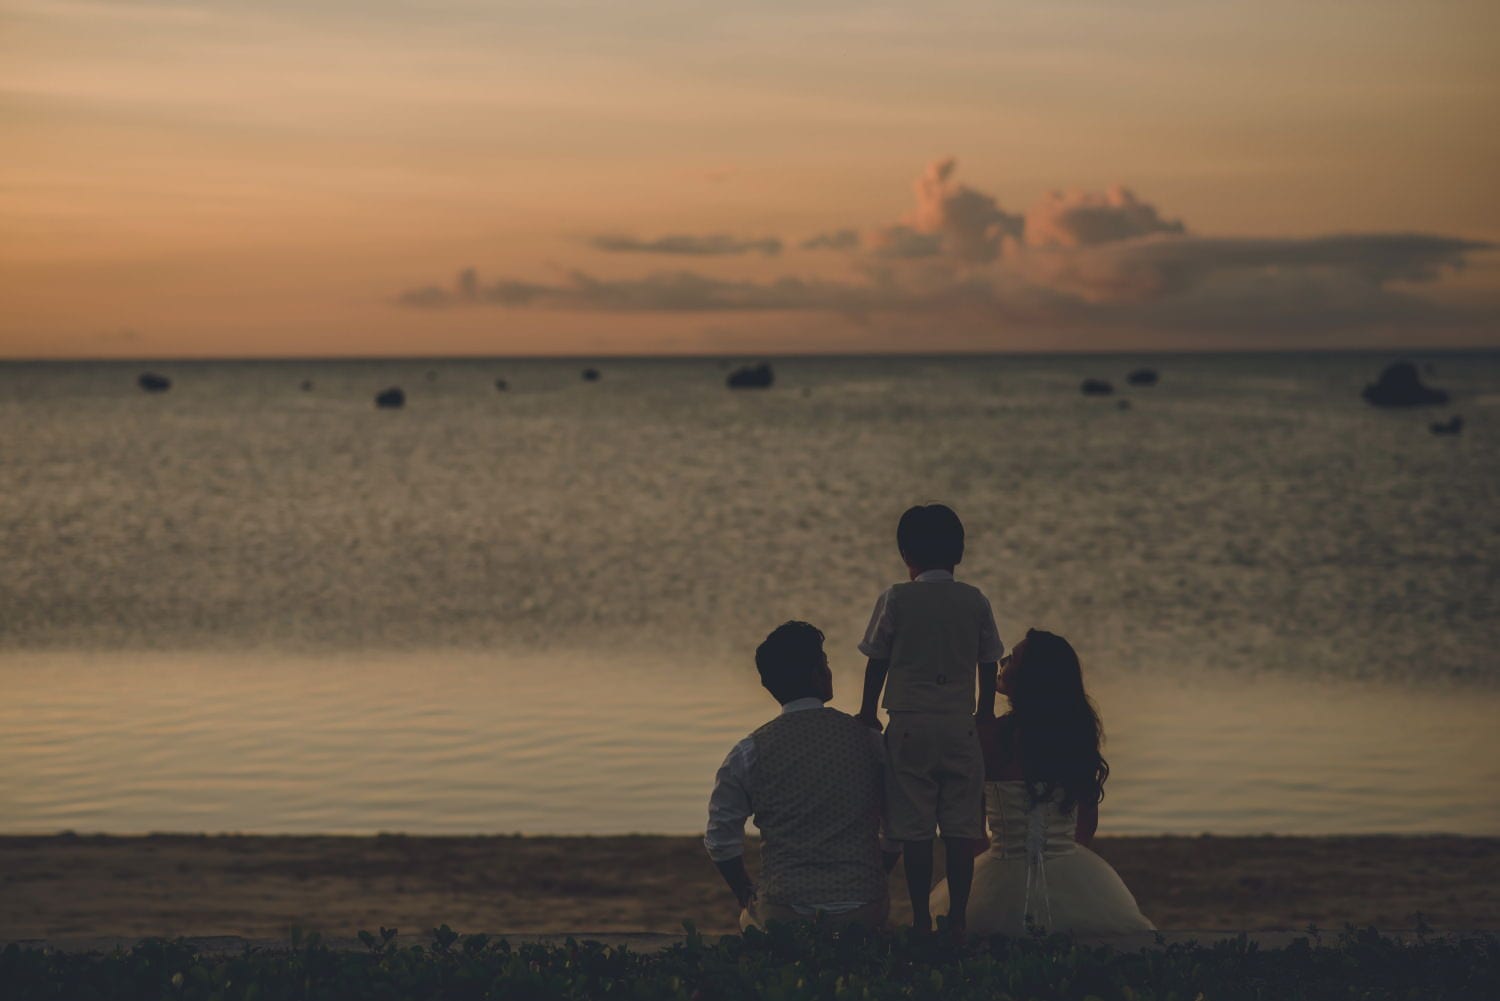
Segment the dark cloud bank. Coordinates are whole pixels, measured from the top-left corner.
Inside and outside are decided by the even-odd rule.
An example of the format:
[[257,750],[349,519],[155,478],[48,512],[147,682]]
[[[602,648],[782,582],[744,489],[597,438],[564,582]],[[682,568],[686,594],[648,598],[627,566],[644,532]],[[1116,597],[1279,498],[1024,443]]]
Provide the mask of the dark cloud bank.
[[[1441,324],[1494,318],[1445,306],[1418,291],[1494,245],[1479,241],[1422,233],[1336,235],[1313,238],[1201,237],[1122,186],[1103,192],[1051,192],[1025,213],[1005,211],[993,197],[956,181],[952,158],[931,163],[914,185],[916,206],[897,222],[863,231],[847,228],[812,235],[795,243],[800,250],[848,254],[852,278],[845,281],[795,277],[766,281],[723,279],[685,270],[657,272],[639,278],[602,279],[577,270],[550,284],[506,279],[482,282],[473,268],[462,271],[451,285],[416,288],[398,297],[404,306],[428,309],[489,305],[611,312],[685,312],[826,311],[854,317],[919,313],[966,324],[1017,321],[1085,326],[1291,332]],[[591,246],[606,252],[687,256],[778,255],[785,244],[778,238],[745,239],[716,234],[665,236],[649,240],[617,235],[595,237]]]
[[775,238],[743,239],[724,234],[706,235],[670,235],[647,240],[624,235],[600,235],[591,239],[590,244],[596,249],[608,252],[668,254],[692,256],[713,256],[736,255],[758,252],[773,257],[782,251],[782,240]]

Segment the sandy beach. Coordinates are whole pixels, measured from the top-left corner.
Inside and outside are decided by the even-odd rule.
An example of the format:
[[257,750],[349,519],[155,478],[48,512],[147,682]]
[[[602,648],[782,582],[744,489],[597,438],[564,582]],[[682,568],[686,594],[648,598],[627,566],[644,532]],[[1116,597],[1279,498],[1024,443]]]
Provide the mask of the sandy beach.
[[[234,935],[249,938],[283,938],[294,924],[337,936],[383,925],[413,932],[445,923],[464,932],[676,932],[690,918],[706,933],[731,931],[733,904],[696,838],[657,836],[589,837],[85,836],[0,836],[0,939]],[[1349,923],[1391,930],[1412,927],[1419,911],[1436,930],[1500,929],[1500,837],[1101,837],[1096,846],[1136,894],[1144,912],[1163,929],[1303,930],[1311,923],[1334,931]],[[905,915],[899,867],[891,881],[897,921]]]

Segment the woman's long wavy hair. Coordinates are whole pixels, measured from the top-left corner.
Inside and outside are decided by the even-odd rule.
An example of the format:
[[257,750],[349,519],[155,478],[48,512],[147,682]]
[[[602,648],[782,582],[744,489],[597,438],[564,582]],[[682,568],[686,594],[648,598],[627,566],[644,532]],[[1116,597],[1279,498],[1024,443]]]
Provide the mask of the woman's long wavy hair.
[[1020,762],[1033,803],[1049,800],[1059,788],[1063,793],[1062,810],[1070,810],[1082,802],[1101,802],[1110,769],[1100,750],[1105,735],[1096,708],[1084,689],[1079,658],[1065,638],[1036,629],[1028,630],[1020,661],[1012,666],[1008,679],[1008,697],[1013,710],[1007,718],[1012,734],[1018,734]]

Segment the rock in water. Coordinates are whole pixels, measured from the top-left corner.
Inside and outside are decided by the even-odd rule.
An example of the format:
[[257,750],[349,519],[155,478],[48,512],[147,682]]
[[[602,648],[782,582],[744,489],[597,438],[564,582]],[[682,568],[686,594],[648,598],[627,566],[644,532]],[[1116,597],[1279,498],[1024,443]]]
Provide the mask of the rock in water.
[[499,391],[506,391],[508,388],[508,383],[506,379],[501,378],[494,381],[495,388]]
[[376,395],[375,402],[377,407],[394,409],[403,407],[405,400],[404,391],[399,387],[392,386]]
[[585,368],[581,373],[583,381],[594,382],[600,379],[600,372],[594,368]]
[[314,388],[314,383],[310,380],[304,380],[301,384],[301,390],[305,392],[310,391]]
[[727,386],[732,389],[751,388],[768,388],[773,384],[774,376],[771,366],[767,363],[762,363],[752,366],[744,366],[732,372],[726,379]]
[[138,384],[140,388],[148,392],[165,392],[170,388],[171,382],[169,378],[153,372],[145,372],[138,376]]
[[1112,384],[1106,381],[1097,379],[1090,378],[1084,380],[1081,385],[1081,392],[1085,395],[1108,395],[1114,392]]
[[1154,369],[1142,368],[1131,372],[1127,377],[1127,382],[1134,386],[1155,386],[1159,380],[1159,375]]
[[1380,407],[1401,407],[1445,404],[1449,399],[1449,393],[1422,384],[1415,365],[1409,362],[1402,361],[1389,365],[1384,369],[1376,383],[1367,385],[1362,394],[1364,399],[1371,404]]
[[1435,422],[1430,425],[1430,432],[1435,435],[1456,435],[1460,434],[1464,423],[1462,417],[1454,414],[1447,422]]

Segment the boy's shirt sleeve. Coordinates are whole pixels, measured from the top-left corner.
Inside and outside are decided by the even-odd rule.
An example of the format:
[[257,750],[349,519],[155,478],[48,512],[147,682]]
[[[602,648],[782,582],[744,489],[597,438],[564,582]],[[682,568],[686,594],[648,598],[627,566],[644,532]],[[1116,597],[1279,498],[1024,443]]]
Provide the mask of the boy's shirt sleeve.
[[891,590],[887,589],[877,600],[870,620],[858,650],[867,657],[873,659],[886,659],[890,658],[895,628],[890,609]]
[[982,663],[998,662],[1004,654],[1005,648],[999,634],[991,606],[987,598],[981,595],[982,604],[977,662]]

